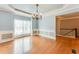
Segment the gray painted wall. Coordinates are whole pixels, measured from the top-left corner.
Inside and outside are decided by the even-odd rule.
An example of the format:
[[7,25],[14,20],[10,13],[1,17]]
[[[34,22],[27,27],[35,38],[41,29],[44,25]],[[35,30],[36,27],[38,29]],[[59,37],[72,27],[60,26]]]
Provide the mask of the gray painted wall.
[[38,22],[39,24],[38,20],[32,20],[32,29],[38,29]]
[[6,12],[0,11],[0,31],[13,31],[13,14],[12,13],[8,13]]
[[14,30],[14,19],[16,19],[27,20],[31,21],[31,18],[30,17],[26,17],[18,15],[14,15],[13,13],[3,12],[5,11],[0,11],[0,31],[6,31],[13,32]]
[[[47,35],[51,37],[54,37],[55,39],[55,31],[56,33],[55,29],[56,25],[55,27],[55,16],[53,15],[49,15],[51,16],[44,16],[41,20],[37,21],[39,20],[33,20],[32,23],[33,21],[32,26],[33,29],[38,29],[39,27],[40,33],[40,34]],[[29,21],[32,19],[30,17],[26,17],[18,15],[15,15],[11,13],[1,12],[0,13],[0,31],[14,31],[14,19],[30,20]]]
[[28,21],[27,20],[31,21],[31,18],[26,16],[16,15],[14,15],[14,19],[24,20]]
[[40,34],[44,34],[43,35],[51,37],[56,38],[55,35],[56,37],[56,20],[54,15],[49,15],[51,16],[45,16],[41,19],[43,20],[39,20],[39,26]]

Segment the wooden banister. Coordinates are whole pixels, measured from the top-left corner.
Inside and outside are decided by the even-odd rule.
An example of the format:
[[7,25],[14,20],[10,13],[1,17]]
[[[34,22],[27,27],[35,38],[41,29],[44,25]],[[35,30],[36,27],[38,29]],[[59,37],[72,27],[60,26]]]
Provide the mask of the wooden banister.
[[75,31],[75,38],[79,37],[78,36],[77,33],[78,35],[77,28],[69,29],[62,28],[59,30],[71,30],[63,35],[67,35],[72,32]]

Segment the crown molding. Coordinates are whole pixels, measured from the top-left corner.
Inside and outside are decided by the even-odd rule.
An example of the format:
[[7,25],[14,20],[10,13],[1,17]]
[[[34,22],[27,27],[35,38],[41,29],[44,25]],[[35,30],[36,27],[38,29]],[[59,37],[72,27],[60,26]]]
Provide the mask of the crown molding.
[[[55,16],[59,15],[68,14],[66,13],[65,12],[75,10],[72,12],[76,12],[76,11],[79,7],[70,8],[66,8],[70,6],[70,4],[65,4],[63,7],[54,11],[51,11],[44,14],[44,16],[55,15]],[[71,12],[67,12],[69,13]]]
[[4,8],[1,8],[0,6],[0,12],[11,13],[12,13],[12,11],[8,9]]
[[70,5],[66,4],[63,6],[64,7],[54,10],[50,11],[46,13],[44,13],[44,16],[47,16],[53,14],[51,15],[56,14],[56,12],[58,12],[68,7]]

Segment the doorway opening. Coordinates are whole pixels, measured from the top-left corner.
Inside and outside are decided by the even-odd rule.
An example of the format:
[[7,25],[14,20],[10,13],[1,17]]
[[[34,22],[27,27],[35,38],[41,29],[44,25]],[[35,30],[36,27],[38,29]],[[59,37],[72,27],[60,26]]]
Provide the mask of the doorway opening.
[[57,36],[61,36],[73,38],[78,38],[79,34],[79,12],[76,12],[72,13],[58,16],[56,16],[57,25],[56,23],[57,31],[56,29],[57,33],[56,31]]

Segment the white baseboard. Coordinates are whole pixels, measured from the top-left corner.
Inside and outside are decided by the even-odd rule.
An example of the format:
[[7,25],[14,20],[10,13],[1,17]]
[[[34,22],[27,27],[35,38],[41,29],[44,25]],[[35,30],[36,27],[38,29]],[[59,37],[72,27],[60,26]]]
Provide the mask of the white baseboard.
[[41,36],[51,39],[56,40],[56,37],[46,35],[42,34],[39,34],[39,36]]
[[[39,32],[37,35],[44,37],[48,37],[47,38],[56,40],[56,37],[50,36],[49,32],[50,33],[54,33],[55,32],[51,30],[41,29],[32,29],[35,31],[39,31]],[[48,34],[47,35],[43,34],[40,33],[41,32],[47,32]]]

